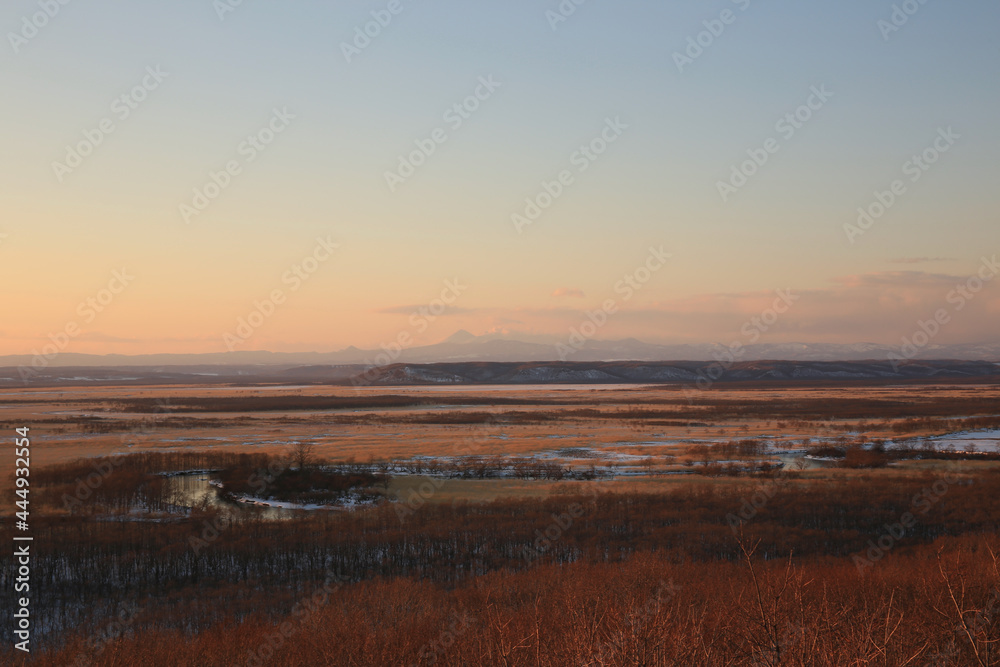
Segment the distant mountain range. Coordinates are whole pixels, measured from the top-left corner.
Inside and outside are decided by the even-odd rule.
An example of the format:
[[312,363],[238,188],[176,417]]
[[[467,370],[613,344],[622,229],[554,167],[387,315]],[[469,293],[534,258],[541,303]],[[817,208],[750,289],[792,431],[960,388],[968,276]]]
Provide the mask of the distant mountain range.
[[707,388],[718,382],[816,382],[839,381],[923,381],[1000,378],[1000,364],[981,361],[911,361],[896,365],[887,361],[804,362],[800,361],[757,361],[728,364],[701,361],[649,362],[467,362],[424,364],[397,364],[371,369],[351,380],[352,384],[361,382],[377,386],[409,385],[506,384],[650,384],[665,383]]
[[453,362],[429,364],[399,363],[382,366],[344,365],[218,365],[184,366],[51,367],[23,377],[17,368],[0,368],[0,388],[95,386],[187,385],[332,385],[355,386],[443,385],[616,384],[671,384],[694,388],[707,388],[720,382],[793,383],[867,382],[876,383],[959,381],[1000,382],[1000,363],[984,361],[948,361],[918,360],[895,364],[888,361],[753,361],[724,364],[716,361],[504,362]]
[[[395,352],[380,349],[362,350],[352,346],[336,352],[316,353],[276,353],[263,351],[193,354],[107,355],[62,353],[49,360],[36,360],[30,355],[0,356],[0,366],[10,367],[40,365],[51,367],[89,367],[229,365],[234,366],[279,365],[386,365],[392,363],[501,362],[563,361],[584,362],[609,361],[709,361],[729,358],[729,347],[721,344],[665,345],[646,343],[632,338],[612,341],[590,340],[579,343],[579,350],[569,345],[569,341],[539,336],[491,334],[478,337],[462,329],[440,343],[403,349]],[[899,346],[873,344],[776,343],[747,345],[733,361],[742,362],[765,360],[818,361],[884,360],[892,353],[899,354]],[[931,344],[915,352],[914,359],[938,359],[1000,361],[1000,342],[974,344],[944,345]]]

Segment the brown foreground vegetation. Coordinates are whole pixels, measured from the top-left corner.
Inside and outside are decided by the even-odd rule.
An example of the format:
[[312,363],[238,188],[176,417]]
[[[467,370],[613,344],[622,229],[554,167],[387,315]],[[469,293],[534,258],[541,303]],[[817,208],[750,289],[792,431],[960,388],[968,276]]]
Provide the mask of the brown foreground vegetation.
[[[601,492],[601,482],[566,483],[543,500],[440,503],[432,496],[351,513],[319,513],[273,522],[251,512],[233,518],[210,512],[155,521],[131,521],[136,506],[119,498],[144,467],[269,464],[262,455],[141,455],[124,459],[106,478],[106,496],[86,499],[95,511],[36,518],[32,585],[37,587],[38,651],[28,662],[9,651],[3,662],[38,665],[707,665],[1000,665],[999,477],[996,465],[938,462],[929,470],[844,471],[832,476],[776,475],[685,482],[659,493]],[[43,496],[55,504],[69,477],[88,468],[41,471],[35,480]],[[6,571],[0,585],[10,587]]]
[[[90,664],[155,667],[165,665],[430,665],[453,666],[504,665],[675,665],[679,666],[776,665],[830,667],[854,665],[998,665],[997,621],[1000,610],[997,565],[980,540],[948,540],[885,563],[863,581],[846,562],[764,563],[679,563],[646,554],[615,564],[577,563],[541,566],[525,572],[494,572],[453,588],[399,577],[343,587],[335,578],[294,602],[288,615],[271,620],[258,614],[239,620],[230,617],[194,635],[178,630],[145,630],[110,640],[97,657],[88,636],[76,633],[62,650],[33,664]],[[938,548],[950,554],[937,562]]]

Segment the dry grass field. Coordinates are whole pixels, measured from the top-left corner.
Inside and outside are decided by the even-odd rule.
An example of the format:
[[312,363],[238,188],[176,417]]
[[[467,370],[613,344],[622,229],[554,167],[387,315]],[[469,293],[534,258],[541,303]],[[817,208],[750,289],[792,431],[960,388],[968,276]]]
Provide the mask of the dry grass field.
[[[347,388],[343,387],[113,387],[30,390],[0,390],[0,423],[6,428],[29,424],[38,438],[36,454],[41,464],[126,450],[241,447],[267,451],[300,439],[309,439],[326,458],[393,459],[417,456],[447,456],[470,450],[483,455],[524,455],[576,447],[656,455],[682,455],[692,444],[765,437],[777,447],[795,447],[805,439],[823,440],[857,436],[871,439],[935,435],[949,432],[946,421],[976,417],[1000,419],[1000,389],[992,385],[942,385],[867,387],[718,388],[691,396],[675,387],[582,386],[438,387]],[[284,406],[311,400],[318,403],[301,410]],[[394,405],[379,407],[379,400],[389,397]],[[351,402],[351,407],[338,407],[337,401]]]

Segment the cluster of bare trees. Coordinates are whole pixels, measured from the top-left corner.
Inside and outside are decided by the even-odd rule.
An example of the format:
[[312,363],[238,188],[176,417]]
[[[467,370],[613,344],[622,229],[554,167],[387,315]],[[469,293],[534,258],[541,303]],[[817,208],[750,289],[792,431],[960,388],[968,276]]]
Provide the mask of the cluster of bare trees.
[[[616,493],[498,501],[487,504],[429,502],[400,522],[392,506],[270,522],[251,510],[222,524],[210,513],[153,521],[107,521],[85,513],[33,512],[32,606],[40,619],[38,645],[53,648],[31,664],[70,664],[120,607],[138,609],[125,631],[107,642],[92,664],[167,665],[229,665],[242,662],[245,649],[289,623],[294,637],[284,639],[267,664],[419,664],[419,654],[433,644],[436,664],[533,665],[922,665],[947,653],[953,665],[1000,665],[1000,583],[995,562],[1000,477],[987,470],[947,475],[898,471],[889,485],[878,472],[806,480],[787,476],[761,496],[761,478],[732,479],[723,484],[679,483],[670,491],[656,494]],[[275,459],[262,455],[185,455],[170,453],[123,457],[93,493],[105,503],[155,490],[153,471],[269,466]],[[89,462],[37,469],[37,490],[58,502],[60,492],[106,467]],[[573,502],[581,507],[573,522],[528,563],[522,555]],[[344,583],[304,619],[295,606],[315,592],[331,571]],[[886,525],[908,524],[870,565],[859,570],[852,556],[882,546]],[[726,517],[749,503],[755,508],[737,535]],[[682,585],[668,600],[652,595],[664,580]],[[316,470],[307,457],[288,456],[290,469]],[[12,588],[12,571],[0,568],[0,588]],[[192,549],[190,538],[212,533],[202,548]],[[375,464],[340,463],[344,472]],[[4,665],[17,658],[0,654]],[[900,519],[908,511],[917,522]]]
[[527,457],[487,456],[470,455],[451,459],[414,459],[384,464],[386,470],[396,470],[415,475],[436,475],[453,478],[476,479],[501,478],[561,480],[566,479],[594,479],[603,475],[594,465],[581,468],[576,468],[556,462]]
[[[750,541],[738,546],[738,560],[715,562],[680,561],[651,551],[619,561],[548,564],[517,572],[499,571],[447,587],[407,576],[329,587],[318,582],[304,589],[270,594],[266,600],[249,589],[238,607],[225,609],[211,588],[189,589],[164,601],[159,612],[142,609],[145,625],[131,626],[94,655],[88,631],[68,631],[59,647],[33,658],[31,666],[66,665],[83,652],[93,659],[85,664],[139,667],[258,665],[402,665],[546,667],[647,665],[651,667],[841,667],[845,665],[942,665],[994,667],[1000,663],[1000,611],[997,604],[999,577],[994,538],[946,539],[894,559],[862,582],[850,564],[821,558],[762,560]],[[185,613],[184,596],[200,596],[218,611],[216,620],[197,629],[168,626],[166,616]],[[274,615],[250,612],[254,605],[262,605]],[[29,664],[8,653],[12,665]]]

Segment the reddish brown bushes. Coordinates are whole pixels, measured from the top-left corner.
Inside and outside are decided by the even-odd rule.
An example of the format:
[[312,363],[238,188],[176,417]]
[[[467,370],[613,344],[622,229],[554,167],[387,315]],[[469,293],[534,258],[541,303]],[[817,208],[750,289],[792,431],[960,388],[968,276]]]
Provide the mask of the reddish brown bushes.
[[[542,566],[521,573],[495,572],[451,589],[408,579],[378,580],[360,584],[315,589],[279,603],[283,611],[274,621],[255,616],[238,623],[222,622],[192,636],[177,630],[149,630],[120,638],[95,656],[93,664],[142,666],[319,665],[537,665],[559,667],[566,665],[774,665],[832,667],[853,664],[889,665],[924,664],[948,653],[952,665],[998,664],[996,645],[1000,632],[995,608],[999,579],[987,547],[997,540],[950,539],[887,562],[862,580],[849,562],[819,559],[800,562],[680,563],[646,554],[618,564],[575,564]],[[64,648],[33,662],[37,665],[63,665],[88,652],[86,636],[74,636]],[[935,555],[940,548],[946,553],[939,572]]]

